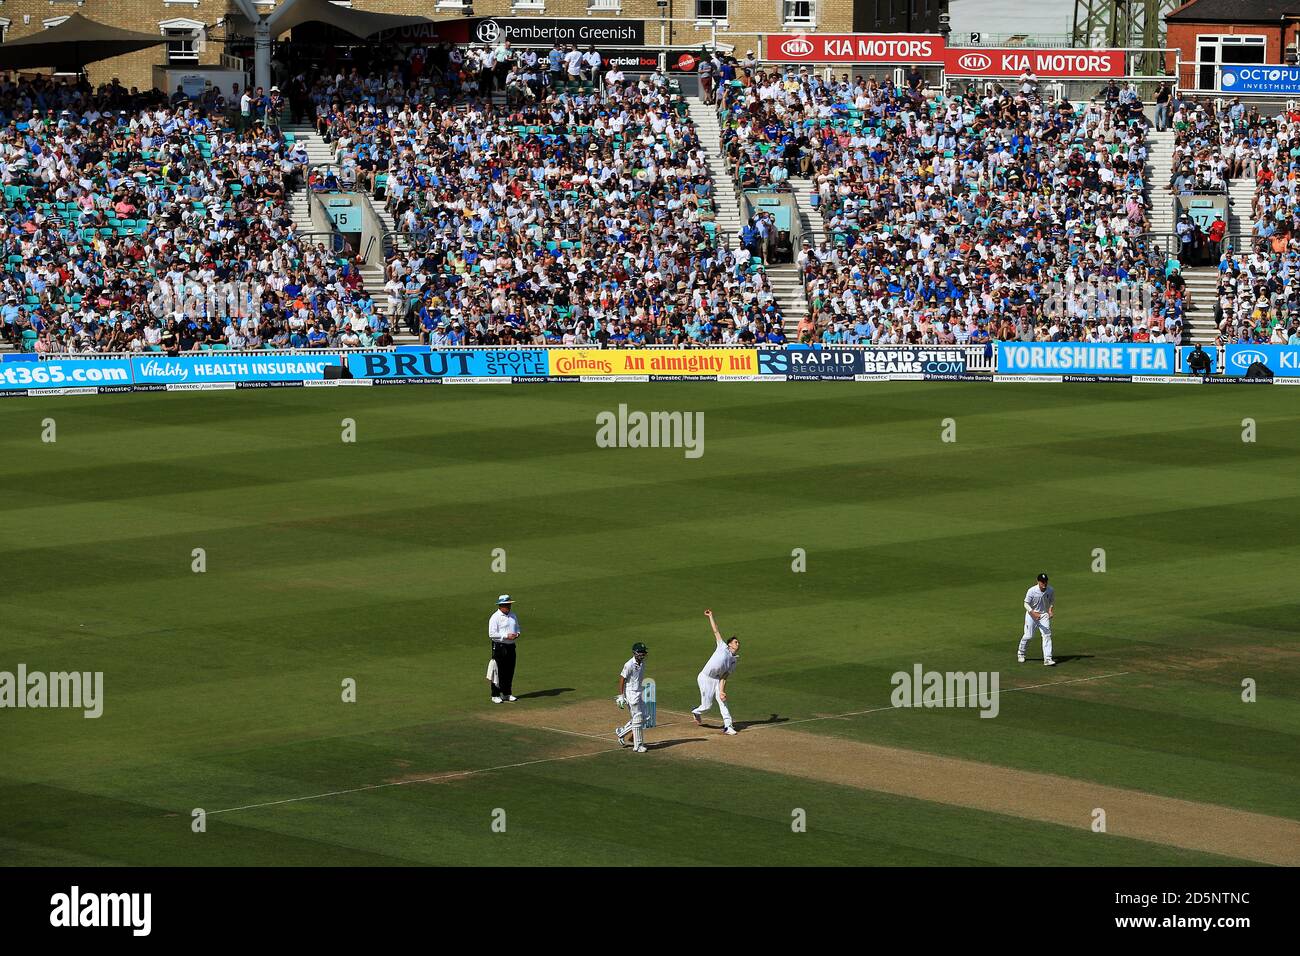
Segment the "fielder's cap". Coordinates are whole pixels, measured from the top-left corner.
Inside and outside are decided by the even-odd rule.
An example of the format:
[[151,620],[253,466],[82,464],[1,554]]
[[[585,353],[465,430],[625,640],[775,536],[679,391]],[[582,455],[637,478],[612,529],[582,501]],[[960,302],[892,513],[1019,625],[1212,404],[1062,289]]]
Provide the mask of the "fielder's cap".
[[1037,574],[1037,580],[1045,583],[1049,581],[1049,576],[1044,572]]
[[497,602],[498,605],[509,605],[513,603],[511,596],[508,594],[503,594],[498,597]]
[[648,648],[643,642],[637,642],[632,645],[632,652],[636,653],[648,654]]

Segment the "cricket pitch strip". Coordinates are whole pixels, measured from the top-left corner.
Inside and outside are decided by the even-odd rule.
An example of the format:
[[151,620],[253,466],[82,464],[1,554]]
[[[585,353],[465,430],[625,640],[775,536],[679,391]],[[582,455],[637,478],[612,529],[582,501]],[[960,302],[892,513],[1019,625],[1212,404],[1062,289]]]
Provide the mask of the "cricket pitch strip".
[[[647,754],[626,759],[683,760],[731,765],[1075,828],[1090,829],[1094,807],[1106,809],[1107,834],[1270,865],[1300,866],[1300,821],[1109,786],[1076,779],[873,744],[783,726],[779,714],[760,721],[736,721],[738,736],[726,737],[715,714],[700,728],[687,715],[660,709],[658,725],[646,731]],[[604,699],[542,710],[495,709],[486,720],[552,731],[570,738],[575,753],[606,751],[617,744],[612,730],[622,714]]]

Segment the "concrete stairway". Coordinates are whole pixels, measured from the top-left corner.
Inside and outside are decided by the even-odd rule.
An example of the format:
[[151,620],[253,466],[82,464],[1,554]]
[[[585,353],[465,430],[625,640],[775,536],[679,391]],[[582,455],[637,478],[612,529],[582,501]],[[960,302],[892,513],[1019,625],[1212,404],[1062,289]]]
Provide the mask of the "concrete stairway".
[[1230,234],[1251,233],[1253,226],[1252,210],[1255,193],[1255,183],[1253,177],[1243,177],[1229,181],[1227,223]]
[[[715,206],[718,228],[724,233],[728,248],[740,249],[739,234],[743,224],[736,196],[736,186],[720,146],[720,125],[716,109],[705,104],[696,97],[688,98],[688,109],[706,153],[715,187]],[[788,338],[793,340],[798,323],[807,314],[808,308],[798,267],[792,264],[769,264],[765,270],[778,306],[784,318],[784,330]],[[800,202],[800,212],[805,215],[806,202]],[[819,228],[821,217],[814,217]],[[803,228],[809,229],[806,221]]]
[[308,154],[309,165],[313,167],[336,165],[336,161],[334,147],[328,143],[317,133],[314,125],[304,123],[284,125],[283,130],[294,135],[295,141],[303,144]]
[[[294,135],[295,143],[301,143],[307,151],[309,168],[335,165],[334,149],[322,139],[313,125],[302,123],[285,125],[284,131]],[[290,196],[290,214],[300,235],[316,231],[310,215],[309,191],[305,185]]]
[[801,220],[804,237],[809,239],[814,247],[819,246],[821,242],[829,238],[826,231],[823,217],[813,206],[811,201],[815,191],[812,180],[798,177],[791,177],[788,181],[795,198]]
[[315,231],[315,227],[312,221],[310,213],[310,193],[305,187],[292,193],[289,198],[289,212],[294,223],[297,234],[301,236]]
[[729,171],[720,146],[720,125],[716,109],[705,104],[697,97],[690,97],[688,101],[688,111],[706,154],[714,186],[715,224],[723,234],[726,246],[731,249],[740,249],[739,234],[743,224],[737,199],[735,182]]
[[1208,348],[1213,346],[1217,331],[1214,319],[1214,309],[1217,302],[1218,269],[1212,265],[1184,269],[1182,273],[1186,283],[1186,291],[1191,303],[1184,313],[1184,341],[1190,344],[1200,344]]
[[1172,174],[1172,156],[1174,144],[1174,133],[1170,130],[1151,133],[1148,140],[1147,181],[1148,196],[1151,202],[1151,231],[1155,233],[1173,233],[1175,224],[1173,195],[1168,189]]
[[783,330],[789,341],[794,341],[798,324],[808,313],[808,304],[798,266],[790,264],[767,265],[766,272],[779,308],[784,319]]

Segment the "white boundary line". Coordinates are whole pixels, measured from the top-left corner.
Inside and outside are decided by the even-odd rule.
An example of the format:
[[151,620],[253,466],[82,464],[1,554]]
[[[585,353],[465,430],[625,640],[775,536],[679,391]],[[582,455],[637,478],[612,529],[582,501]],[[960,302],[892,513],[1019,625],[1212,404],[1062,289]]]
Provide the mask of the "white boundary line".
[[623,748],[610,748],[606,750],[544,758],[513,764],[470,770],[449,772],[416,779],[377,784],[348,789],[217,810],[207,811],[207,816],[318,799],[417,783],[424,783],[469,776],[501,770],[512,769],[546,763],[573,759],[604,753],[614,752]]
[[592,739],[607,739],[608,734],[602,735],[580,732],[565,730],[542,725],[539,725],[539,729],[567,735],[584,737]]
[[[623,747],[612,747],[606,749],[544,758],[512,764],[469,770],[455,771],[409,780],[390,782],[216,810],[207,811],[208,816],[269,807],[412,784],[433,782],[580,758],[621,751]],[[786,727],[802,723],[834,719],[841,719],[900,709],[890,706],[833,715],[828,715],[750,726],[746,732],[767,727]],[[998,694],[1126,676],[1133,672],[1120,672],[1090,677],[1051,682],[999,690]],[[538,726],[542,730],[603,741],[605,736]],[[664,710],[665,713],[678,714],[682,712]],[[965,698],[962,698],[947,698],[944,702]],[[665,727],[671,724],[658,724]]]

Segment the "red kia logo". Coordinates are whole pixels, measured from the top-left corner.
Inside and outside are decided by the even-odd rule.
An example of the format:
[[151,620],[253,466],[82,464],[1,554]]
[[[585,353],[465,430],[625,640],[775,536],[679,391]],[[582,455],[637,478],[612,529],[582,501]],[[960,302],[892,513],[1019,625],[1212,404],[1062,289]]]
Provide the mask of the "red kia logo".
[[783,55],[791,57],[806,57],[814,52],[814,44],[803,36],[794,36],[783,41],[780,45],[779,50]]
[[683,54],[677,62],[678,68],[684,71],[689,71],[694,69],[697,63],[696,59],[693,55],[687,54]]
[[971,71],[979,71],[989,69],[992,65],[992,60],[990,56],[980,53],[970,53],[960,56],[957,63],[960,69]]

